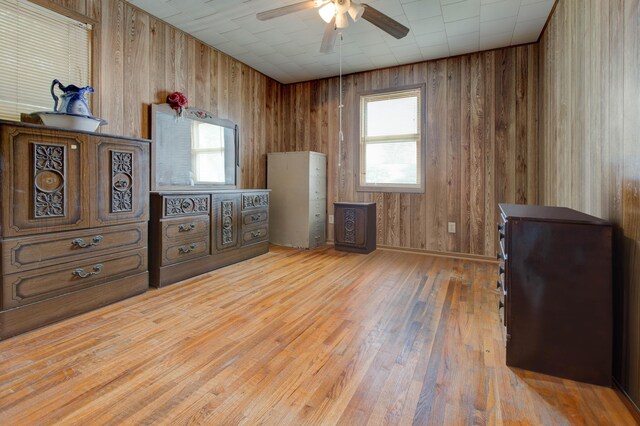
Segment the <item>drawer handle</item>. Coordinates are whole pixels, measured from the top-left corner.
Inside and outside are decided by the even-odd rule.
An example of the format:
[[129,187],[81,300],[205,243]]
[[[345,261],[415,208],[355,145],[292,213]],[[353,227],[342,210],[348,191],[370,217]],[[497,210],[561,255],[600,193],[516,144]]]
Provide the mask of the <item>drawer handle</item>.
[[250,217],[251,221],[252,222],[256,222],[260,220],[261,220],[262,216],[259,214],[255,214]]
[[500,260],[504,260],[504,258],[501,252],[497,252],[496,255],[497,259]]
[[504,307],[504,303],[501,301],[499,301],[499,303],[498,308],[501,309]]
[[259,230],[257,231],[251,231],[250,235],[252,239],[253,238],[257,238],[261,236],[261,231]]
[[72,275],[74,276],[78,276],[80,278],[87,278],[98,274],[102,271],[103,267],[103,265],[102,264],[98,264],[93,267],[93,271],[89,272],[86,272],[83,268],[79,268],[72,271]]
[[505,274],[505,269],[501,266],[499,266],[499,275],[503,274],[504,272]]
[[321,216],[320,213],[316,213],[315,215],[316,217],[320,217]]
[[504,240],[505,237],[505,233],[503,232],[499,232],[499,238],[500,240]]
[[195,243],[191,243],[188,248],[185,246],[180,246],[178,249],[179,253],[184,254],[186,254],[191,252],[196,249],[196,245]]
[[71,241],[72,245],[82,248],[85,248],[98,245],[103,239],[103,236],[99,235],[95,235],[97,236],[93,237],[92,242],[87,243],[81,238],[77,238]]
[[502,284],[501,281],[498,280],[497,283],[497,289],[501,289],[502,288]]
[[189,225],[181,224],[178,227],[179,232],[185,232],[193,230],[196,226],[195,223],[190,223]]
[[505,230],[504,229],[504,224],[500,224],[499,222],[498,226],[498,230],[501,231]]

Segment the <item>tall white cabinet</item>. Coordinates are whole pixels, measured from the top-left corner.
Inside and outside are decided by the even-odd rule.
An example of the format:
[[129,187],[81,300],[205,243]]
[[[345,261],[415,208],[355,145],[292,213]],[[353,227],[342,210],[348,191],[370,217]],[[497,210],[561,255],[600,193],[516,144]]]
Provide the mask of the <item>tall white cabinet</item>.
[[326,155],[321,153],[309,151],[285,152],[268,154],[267,187],[271,189],[269,209],[270,242],[277,245],[301,248],[312,248],[326,244],[326,181]]

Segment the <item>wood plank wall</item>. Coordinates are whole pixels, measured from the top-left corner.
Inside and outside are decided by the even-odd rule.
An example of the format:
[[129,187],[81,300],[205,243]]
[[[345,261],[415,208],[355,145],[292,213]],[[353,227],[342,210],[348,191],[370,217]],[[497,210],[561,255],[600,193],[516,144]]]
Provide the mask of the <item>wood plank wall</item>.
[[560,0],[540,43],[540,201],[545,204],[567,206],[613,221],[617,226],[615,275],[620,306],[616,329],[616,353],[621,355],[616,368],[616,376],[636,404],[640,405],[640,32],[640,0]]
[[68,11],[75,16],[85,16],[96,22],[94,38],[96,37],[94,65],[97,79],[92,83],[96,89],[93,101],[93,112],[110,123],[101,130],[104,132],[133,137],[150,137],[149,104],[164,102],[168,93],[181,90],[189,99],[189,104],[212,112],[222,118],[227,118],[237,123],[241,131],[241,187],[246,188],[266,188],[266,156],[268,141],[281,138],[280,112],[282,85],[240,62],[161,21],[122,0],[34,0],[57,11]]
[[[341,164],[338,168],[338,78],[332,78],[284,86],[283,105],[283,138],[273,140],[269,152],[312,150],[328,154],[328,214],[333,214],[333,201],[375,201],[377,205],[377,243],[389,246],[495,256],[496,243],[497,202],[537,203],[537,130],[538,54],[536,45],[528,45],[348,75],[344,79],[344,145],[341,150]],[[426,190],[424,194],[374,193],[356,192],[357,167],[354,161],[358,132],[357,92],[426,83],[427,143]],[[447,222],[456,222],[457,234],[447,234]],[[333,235],[333,225],[329,225],[329,238]]]

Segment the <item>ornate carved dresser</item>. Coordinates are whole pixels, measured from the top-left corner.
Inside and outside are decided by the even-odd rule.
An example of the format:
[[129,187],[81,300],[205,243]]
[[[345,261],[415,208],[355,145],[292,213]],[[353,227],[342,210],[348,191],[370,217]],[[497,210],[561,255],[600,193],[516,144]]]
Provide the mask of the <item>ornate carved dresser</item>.
[[0,338],[5,338],[148,290],[147,253],[147,234],[149,183],[149,141],[85,132],[76,132],[35,125],[1,121],[1,221],[0,242],[2,253],[2,287],[0,313]]
[[268,222],[269,190],[212,190],[208,191],[179,192],[175,191],[155,192],[151,195],[151,219],[150,246],[151,284],[157,288],[268,252],[268,243],[269,229]]

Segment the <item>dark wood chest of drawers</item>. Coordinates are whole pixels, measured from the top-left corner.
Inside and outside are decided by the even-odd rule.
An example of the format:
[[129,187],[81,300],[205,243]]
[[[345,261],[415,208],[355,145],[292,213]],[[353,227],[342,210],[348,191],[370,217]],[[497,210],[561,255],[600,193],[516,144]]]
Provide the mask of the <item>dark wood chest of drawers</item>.
[[269,222],[269,190],[211,190],[209,191],[180,192],[172,191],[151,193],[150,260],[151,285],[160,287],[268,252]]
[[500,265],[498,287],[501,292],[500,310],[506,330],[506,359],[507,365],[589,383],[610,386],[612,377],[612,226],[606,221],[567,208],[500,204],[501,221],[499,225],[500,241]]
[[1,216],[0,245],[2,253],[0,308],[0,339],[8,337],[148,290],[147,243],[148,239],[147,224],[149,213],[149,141],[85,132],[77,132],[49,127],[0,121],[1,141],[0,171],[1,175]]
[[356,203],[338,202],[334,204],[335,224],[334,228],[335,250],[363,253],[370,253],[376,249],[376,203]]

